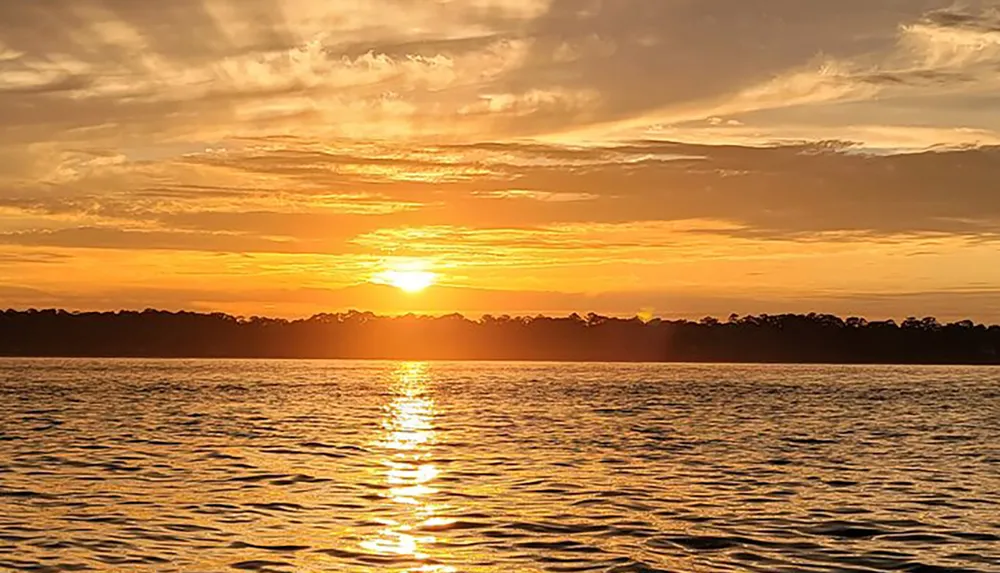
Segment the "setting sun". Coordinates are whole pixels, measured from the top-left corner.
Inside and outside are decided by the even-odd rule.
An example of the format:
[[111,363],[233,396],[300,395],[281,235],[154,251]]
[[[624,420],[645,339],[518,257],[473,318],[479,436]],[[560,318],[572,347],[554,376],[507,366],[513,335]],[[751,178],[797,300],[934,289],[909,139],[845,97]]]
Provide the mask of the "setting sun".
[[422,291],[433,285],[437,281],[437,276],[434,272],[413,270],[389,270],[381,273],[375,277],[374,282],[393,286],[409,293],[414,293]]

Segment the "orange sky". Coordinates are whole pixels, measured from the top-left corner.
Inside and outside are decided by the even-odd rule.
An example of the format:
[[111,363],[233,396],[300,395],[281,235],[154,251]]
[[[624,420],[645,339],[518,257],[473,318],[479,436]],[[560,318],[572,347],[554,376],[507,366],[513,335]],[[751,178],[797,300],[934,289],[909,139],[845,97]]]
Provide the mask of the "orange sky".
[[[463,0],[180,0],[154,4],[129,0],[56,0],[0,3],[0,287],[0,306],[96,309],[157,307],[290,316],[357,308],[379,312],[549,313],[590,312],[687,316],[812,310],[877,317],[920,315],[1000,321],[1000,20],[1000,1],[902,0]],[[437,284],[418,294],[373,283],[399,270],[434,274]]]

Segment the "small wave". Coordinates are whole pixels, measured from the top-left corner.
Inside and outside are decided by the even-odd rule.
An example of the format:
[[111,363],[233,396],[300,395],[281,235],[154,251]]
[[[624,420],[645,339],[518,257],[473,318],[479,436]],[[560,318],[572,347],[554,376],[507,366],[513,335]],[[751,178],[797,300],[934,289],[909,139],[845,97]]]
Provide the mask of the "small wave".
[[294,564],[280,561],[260,560],[248,560],[230,564],[231,568],[240,570],[255,571],[263,573],[269,573],[273,571],[281,571],[273,568],[294,568]]
[[239,549],[254,549],[271,552],[286,553],[290,553],[309,550],[311,546],[301,545],[262,545],[249,543],[240,541],[237,541],[230,544],[230,548]]
[[0,359],[0,569],[32,571],[125,571],[136,573],[236,570],[282,573],[298,571],[586,571],[620,573],[809,571],[815,573],[878,571],[929,573],[1000,571],[1000,478],[994,444],[1000,443],[1000,403],[994,399],[1000,378],[997,370],[794,367],[606,365],[420,365],[269,362],[95,362],[99,368],[71,362],[5,370]]

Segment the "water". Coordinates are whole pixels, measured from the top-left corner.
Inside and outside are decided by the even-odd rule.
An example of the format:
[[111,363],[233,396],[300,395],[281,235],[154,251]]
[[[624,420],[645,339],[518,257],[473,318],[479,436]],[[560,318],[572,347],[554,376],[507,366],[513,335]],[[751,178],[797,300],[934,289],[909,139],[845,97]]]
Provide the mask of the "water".
[[55,571],[422,571],[426,572],[649,571],[1000,571],[1000,369],[950,368],[392,363],[241,361],[104,361],[0,360],[0,570]]

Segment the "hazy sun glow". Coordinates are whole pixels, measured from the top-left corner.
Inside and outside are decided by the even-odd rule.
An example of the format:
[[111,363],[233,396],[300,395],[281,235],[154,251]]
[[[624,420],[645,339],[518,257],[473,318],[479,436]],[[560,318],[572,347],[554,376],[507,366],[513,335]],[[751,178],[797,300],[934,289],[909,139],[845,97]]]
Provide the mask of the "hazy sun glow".
[[422,291],[434,284],[437,279],[437,274],[429,271],[413,270],[388,270],[379,274],[375,277],[373,282],[380,284],[388,284],[409,293],[414,293]]

